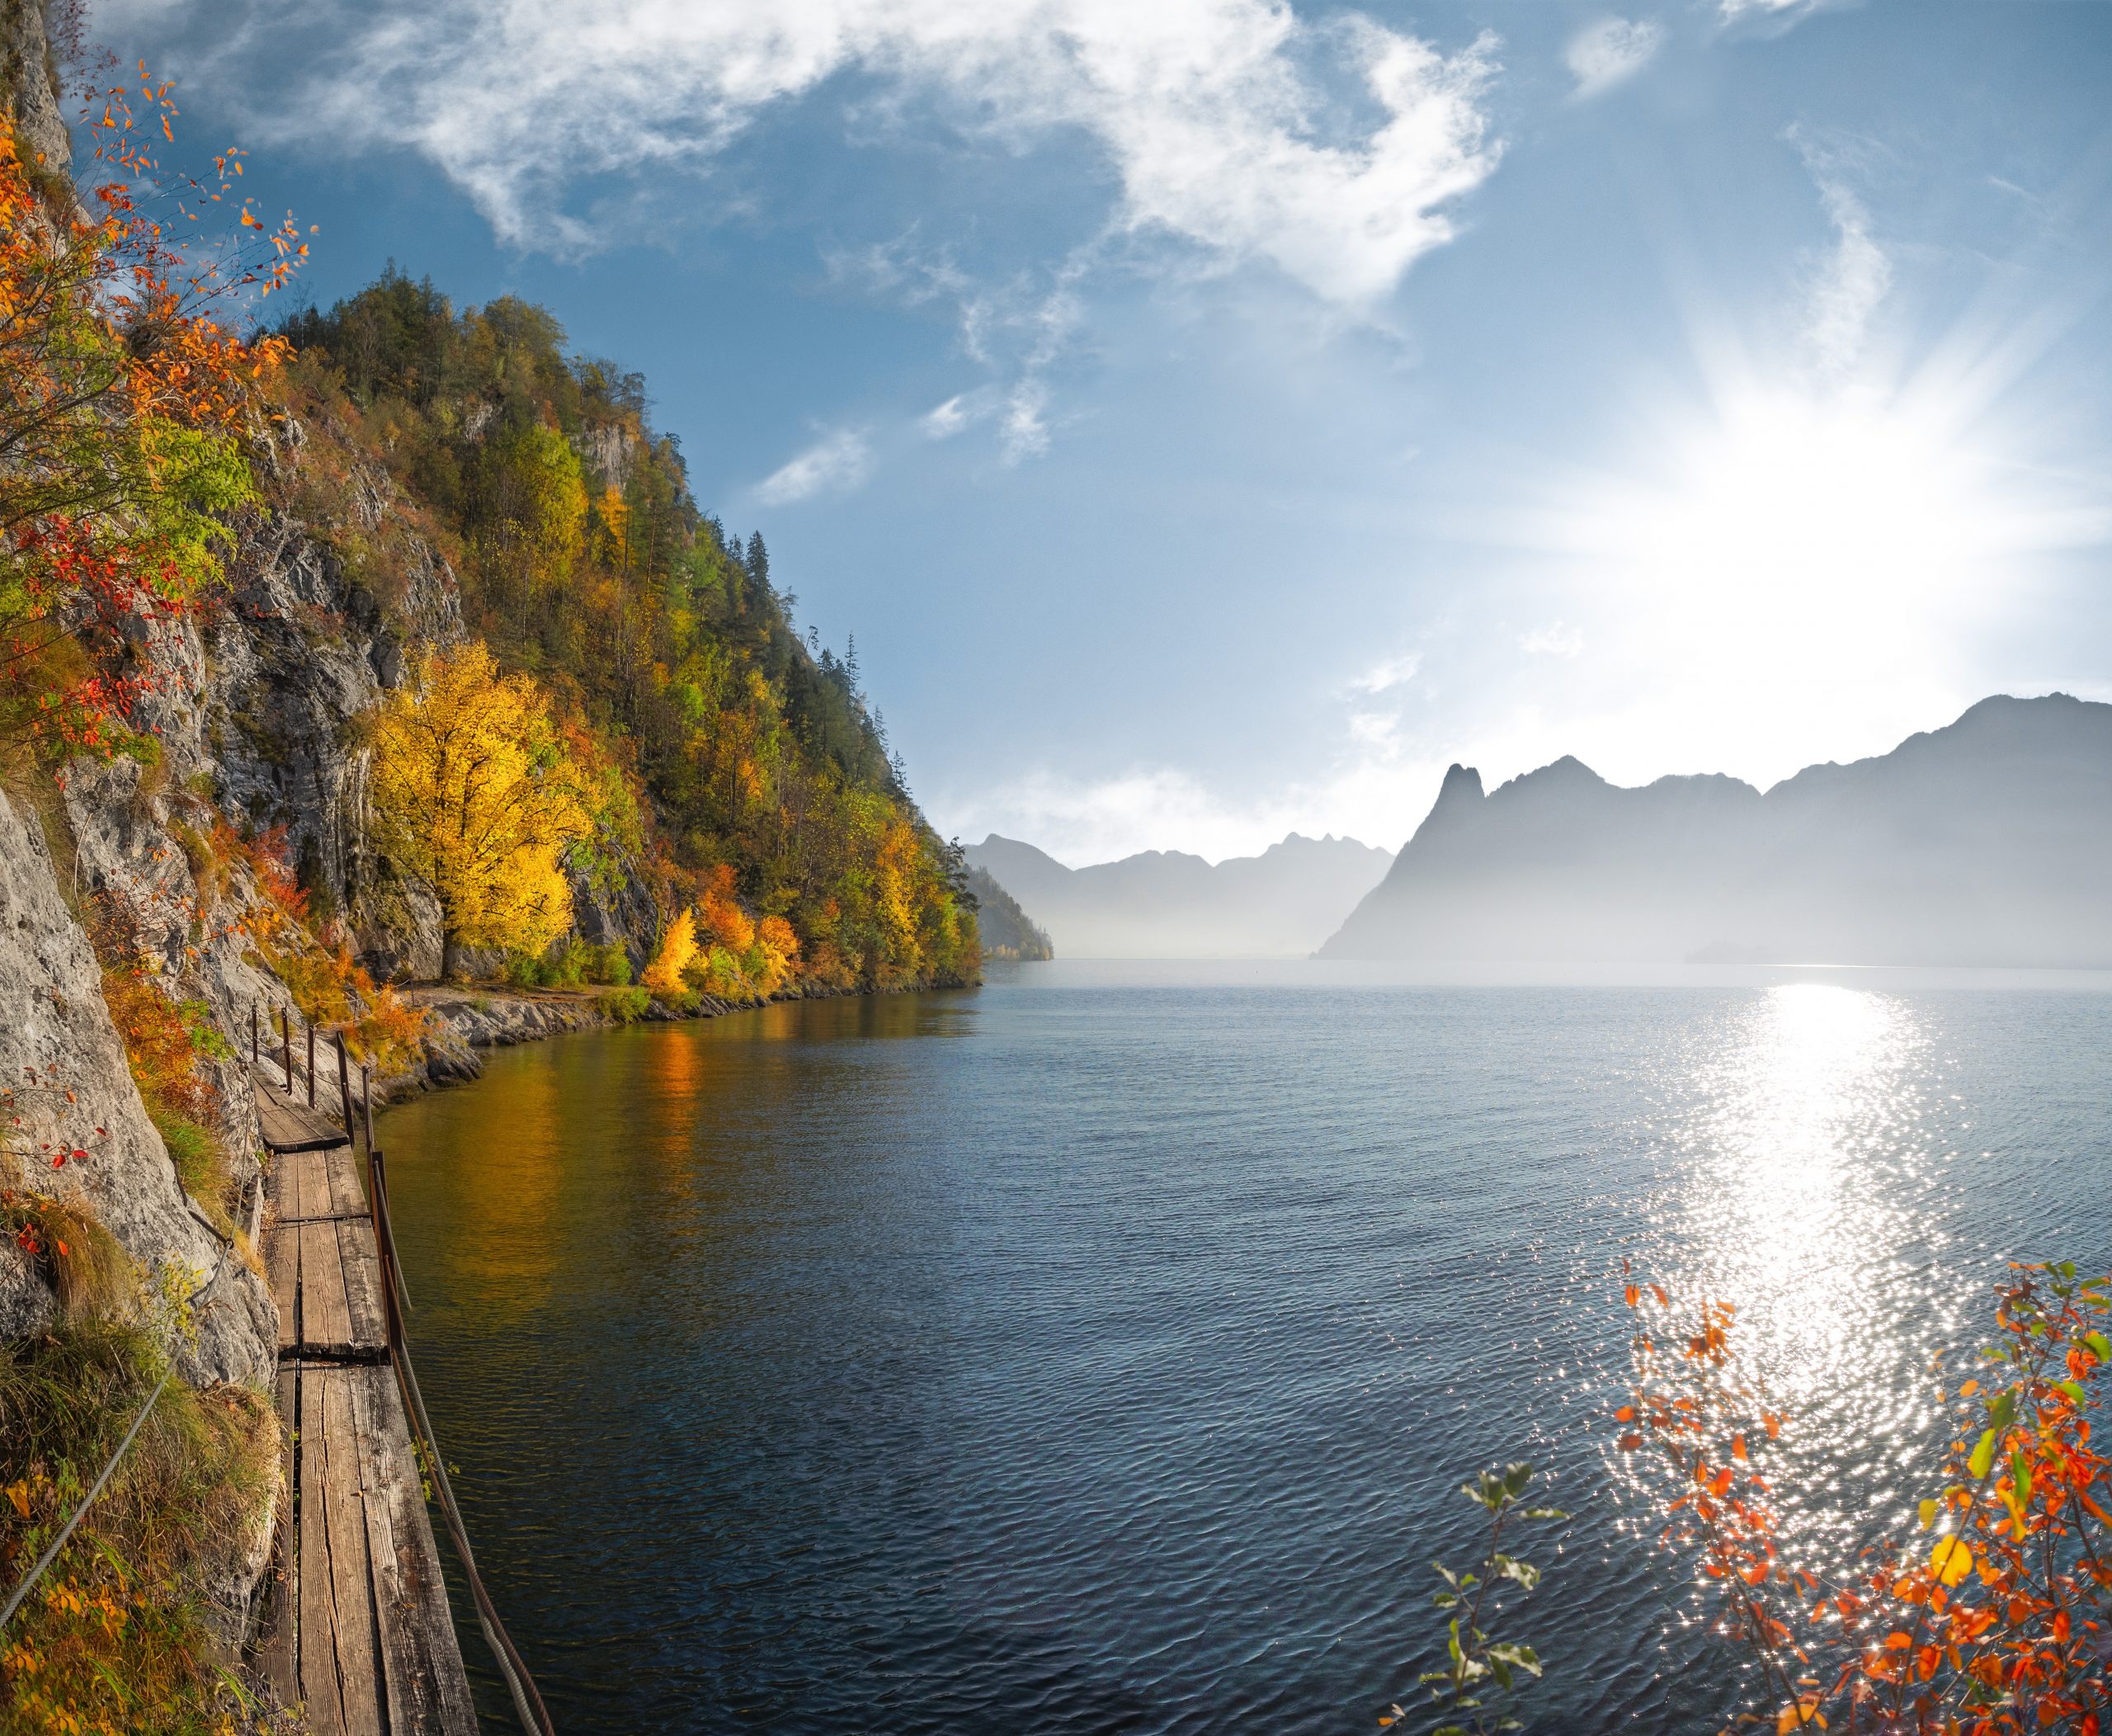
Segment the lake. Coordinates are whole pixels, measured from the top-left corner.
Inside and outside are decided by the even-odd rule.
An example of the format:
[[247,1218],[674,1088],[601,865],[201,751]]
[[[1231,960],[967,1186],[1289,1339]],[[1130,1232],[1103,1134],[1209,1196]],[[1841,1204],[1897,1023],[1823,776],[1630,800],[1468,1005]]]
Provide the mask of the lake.
[[[1610,1441],[1629,1356],[1619,1267],[1740,1304],[1739,1341],[1790,1416],[1776,1461],[1799,1548],[1825,1561],[1930,1486],[1931,1355],[1979,1342],[2004,1260],[2053,1257],[2112,1268],[2112,994],[2062,982],[1870,974],[1727,983],[1412,984],[1328,965],[1129,967],[1062,963],[998,968],[978,992],[792,1003],[711,1021],[588,1033],[492,1054],[482,1080],[394,1109],[382,1120],[419,1372],[487,1578],[563,1731],[1366,1732],[1442,1647],[1430,1560],[1466,1565],[1479,1537],[1457,1484],[1483,1466],[1530,1458],[1573,1520],[1537,1527],[1544,1584],[1503,1618],[1549,1665],[1520,1713],[1539,1732],[1715,1729],[1737,1704],[1740,1678],[1704,1628],[1690,1570],[1661,1556]],[[457,1597],[488,1729],[513,1727]]]

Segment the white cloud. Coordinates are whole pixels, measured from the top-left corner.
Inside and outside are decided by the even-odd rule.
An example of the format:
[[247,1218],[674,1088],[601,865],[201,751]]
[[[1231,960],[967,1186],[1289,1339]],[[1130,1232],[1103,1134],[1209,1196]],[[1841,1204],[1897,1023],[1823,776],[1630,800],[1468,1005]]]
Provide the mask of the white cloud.
[[1761,34],[1774,34],[1785,31],[1808,16],[1849,2],[1853,0],[1718,0],[1718,14],[1726,26],[1755,26]]
[[1735,21],[1749,17],[1772,17],[1804,12],[1812,9],[1813,0],[1720,0],[1720,13],[1727,21]]
[[1807,293],[1804,337],[1811,356],[1822,372],[1837,375],[1851,372],[1862,356],[1872,319],[1893,285],[1891,260],[1871,235],[1869,210],[1845,181],[1842,154],[1793,130],[1791,134],[1812,174],[1836,234],[1836,243],[1812,277]]
[[766,505],[785,505],[826,492],[847,492],[863,484],[870,465],[870,447],[865,435],[853,429],[840,429],[828,434],[755,486],[755,498]]
[[1082,132],[1106,158],[1120,189],[1115,228],[1175,237],[1223,262],[1268,262],[1330,302],[1361,305],[1389,291],[1415,259],[1454,234],[1447,209],[1492,173],[1498,157],[1481,99],[1496,69],[1492,38],[1451,54],[1356,14],[1308,23],[1279,0],[644,0],[584,8],[567,0],[439,0],[357,12],[341,1],[336,20],[347,46],[328,80],[300,92],[300,121],[346,139],[405,144],[427,153],[471,194],[504,238],[523,244],[578,248],[606,238],[564,200],[577,183],[652,166],[706,167],[760,116],[846,73],[880,81],[897,101],[922,96],[957,130],[1017,142]]
[[1526,634],[1519,640],[1520,649],[1529,654],[1572,658],[1582,653],[1584,642],[1580,631],[1558,620]]
[[969,408],[965,394],[956,394],[936,407],[920,419],[918,425],[926,437],[934,440],[949,439],[964,430],[975,417],[975,412]]
[[1030,376],[1021,380],[1007,396],[1001,419],[1002,449],[1006,461],[1011,465],[1046,452],[1049,441],[1049,431],[1045,415],[1048,402],[1048,389],[1038,378]]
[[1349,684],[1351,692],[1374,696],[1406,684],[1415,677],[1422,664],[1420,653],[1408,653],[1381,661],[1352,679]]
[[1654,21],[1627,20],[1610,16],[1587,26],[1571,40],[1565,52],[1565,63],[1577,81],[1576,95],[1582,99],[1595,97],[1632,77],[1653,58],[1665,39],[1662,27]]

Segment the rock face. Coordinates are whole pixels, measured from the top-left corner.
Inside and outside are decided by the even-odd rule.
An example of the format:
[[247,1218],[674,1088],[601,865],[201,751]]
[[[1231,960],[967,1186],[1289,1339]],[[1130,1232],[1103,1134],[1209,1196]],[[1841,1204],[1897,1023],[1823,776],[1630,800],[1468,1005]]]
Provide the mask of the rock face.
[[1293,833],[1256,857],[1231,858],[1216,864],[1181,852],[1147,851],[1115,861],[1073,870],[1027,844],[993,834],[965,852],[969,866],[983,870],[1048,933],[1059,957],[1157,957],[1306,956],[1319,946],[1388,869],[1388,853],[1346,838],[1312,839]]
[[70,162],[70,141],[61,106],[63,90],[49,43],[42,7],[35,0],[7,0],[0,7],[0,89],[6,91],[11,118],[34,159],[40,157],[52,171],[63,171]]
[[[182,1296],[209,1281],[189,1307],[193,1329],[176,1338],[178,1367],[195,1384],[229,1380],[262,1386],[274,1370],[276,1316],[261,1280],[222,1243],[189,1202],[134,1083],[102,994],[101,965],[61,894],[50,854],[35,823],[0,797],[0,1068],[16,1093],[15,1159],[39,1191],[83,1200],[148,1276]],[[31,1292],[15,1309],[50,1318],[50,1303]],[[0,1279],[0,1295],[25,1296],[21,1273]]]
[[1766,792],[1723,776],[1669,777],[1640,789],[1618,788],[1568,757],[1484,793],[1477,772],[1454,766],[1431,813],[1382,881],[1326,946],[1322,956],[1501,961],[1749,962],[2051,966],[2112,965],[2112,899],[2105,896],[2105,862],[2112,857],[2112,706],[2055,696],[1984,700],[1946,728],[1915,736],[1883,757],[1808,768]]
[[[388,479],[356,470],[339,497],[346,515],[342,522],[311,526],[282,504],[245,530],[231,565],[232,596],[210,625],[200,649],[201,706],[195,715],[166,719],[178,733],[195,737],[198,768],[210,776],[218,806],[253,828],[280,828],[317,914],[346,916],[362,951],[389,974],[436,974],[439,965],[439,922],[431,905],[380,880],[366,842],[365,791],[368,759],[355,722],[402,682],[422,650],[452,646],[464,636],[459,593],[452,571],[416,535],[397,538],[396,595],[387,601],[350,573],[333,540],[375,540],[404,508]],[[302,462],[303,431],[290,424],[269,457],[279,492],[290,494]]]

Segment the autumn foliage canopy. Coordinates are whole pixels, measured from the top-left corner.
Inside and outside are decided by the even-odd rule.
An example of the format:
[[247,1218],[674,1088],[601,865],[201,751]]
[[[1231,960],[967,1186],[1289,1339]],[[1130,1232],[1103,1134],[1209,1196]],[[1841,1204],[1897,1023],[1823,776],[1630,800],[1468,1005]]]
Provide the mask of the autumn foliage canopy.
[[444,943],[443,974],[452,974],[463,945],[539,954],[572,928],[573,907],[563,853],[592,828],[581,778],[550,719],[547,701],[532,678],[500,673],[483,644],[474,641],[448,654],[427,653],[414,680],[386,698],[375,723],[370,793],[379,846],[397,872],[430,893],[441,911]]

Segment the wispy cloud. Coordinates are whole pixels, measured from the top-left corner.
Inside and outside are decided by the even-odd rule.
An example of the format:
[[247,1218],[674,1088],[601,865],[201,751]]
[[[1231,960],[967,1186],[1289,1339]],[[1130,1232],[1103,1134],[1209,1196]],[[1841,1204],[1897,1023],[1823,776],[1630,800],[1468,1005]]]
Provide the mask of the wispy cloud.
[[1497,68],[1492,38],[1450,53],[1355,12],[1312,22],[1275,0],[1191,0],[1182,7],[1110,6],[1099,0],[999,0],[972,7],[874,0],[738,0],[580,8],[543,0],[318,0],[312,38],[342,43],[326,73],[297,92],[297,124],[331,128],[339,141],[405,144],[428,155],[470,193],[502,237],[518,244],[578,249],[603,238],[567,196],[579,184],[653,167],[707,170],[758,117],[849,73],[879,83],[902,113],[1007,145],[1082,132],[1105,154],[1120,191],[1109,219],[1116,229],[1172,238],[1225,262],[1268,262],[1327,301],[1359,305],[1389,291],[1415,259],[1453,236],[1450,206],[1488,177],[1499,158],[1483,99]]
[[1571,40],[1565,52],[1565,64],[1577,81],[1575,96],[1587,99],[1604,92],[1634,76],[1654,57],[1662,45],[1665,32],[1657,22],[1609,17],[1588,26]]
[[1835,243],[1812,276],[1807,293],[1805,340],[1813,359],[1822,373],[1838,375],[1850,372],[1862,358],[1873,318],[1891,289],[1894,276],[1890,259],[1872,235],[1869,210],[1846,181],[1849,153],[1820,142],[1798,129],[1789,134],[1812,175],[1836,235]]
[[784,505],[804,500],[824,492],[846,493],[862,484],[870,468],[870,447],[867,437],[860,431],[846,428],[830,432],[757,484],[753,491],[756,499],[766,505]]
[[976,413],[969,405],[966,394],[955,394],[926,413],[918,422],[919,431],[929,440],[948,440],[965,430],[976,417]]
[[1573,658],[1582,653],[1584,644],[1582,632],[1558,620],[1526,633],[1519,641],[1520,649],[1530,655]]
[[1348,685],[1351,693],[1374,696],[1399,687],[1413,680],[1421,667],[1421,653],[1412,652],[1382,660],[1352,678]]
[[1718,12],[1728,23],[1753,20],[1789,21],[1817,8],[1823,0],[1719,0]]

